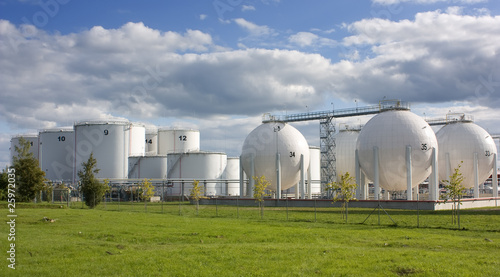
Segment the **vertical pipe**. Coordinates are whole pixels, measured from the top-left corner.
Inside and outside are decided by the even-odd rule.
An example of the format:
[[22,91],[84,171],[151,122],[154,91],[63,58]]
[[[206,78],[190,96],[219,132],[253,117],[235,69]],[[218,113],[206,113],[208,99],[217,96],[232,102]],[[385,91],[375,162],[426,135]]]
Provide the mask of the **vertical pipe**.
[[242,159],[240,154],[239,161],[239,166],[240,170],[239,175],[239,179],[240,191],[239,195],[240,197],[244,196],[244,172],[242,164]]
[[429,193],[430,195],[430,199],[431,201],[435,201],[439,200],[439,184],[438,175],[439,177],[438,170],[438,163],[436,149],[437,148],[433,147],[432,150],[431,164],[432,170],[429,181],[430,189]]
[[277,153],[276,156],[276,177],[277,175],[276,195],[278,202],[281,197],[281,168],[280,157],[280,153]]
[[412,166],[411,151],[411,147],[412,146],[408,145],[406,147],[406,161],[407,189],[407,200],[413,200],[412,183]]
[[446,166],[446,180],[450,181],[450,177],[452,173],[451,172],[451,167],[450,154],[448,153],[445,154]]
[[497,164],[497,155],[498,154],[494,153],[493,158],[493,168],[492,177],[492,181],[493,197],[498,197],[498,183]]
[[251,197],[253,197],[253,192],[255,184],[255,180],[253,178],[255,175],[255,167],[254,160],[254,156],[253,154],[250,156],[251,160],[251,176],[249,176],[249,189],[247,189],[247,195]]
[[307,172],[307,182],[308,180],[307,187],[307,199],[312,199],[312,191],[311,174],[311,166],[310,164]]
[[356,148],[354,155],[355,153],[355,180],[357,185],[356,192],[356,198],[361,200],[362,196],[361,175],[360,169],[359,160],[358,150]]
[[361,195],[360,199],[363,200],[367,200],[367,197],[369,193],[365,175],[363,172],[360,173],[361,177],[360,181],[361,189]]
[[373,148],[374,168],[374,181],[373,179],[374,185],[374,200],[379,200],[380,189],[379,182],[379,150],[377,146],[374,146]]
[[301,169],[300,178],[300,197],[301,199],[305,199],[305,169],[304,160],[304,156],[305,155],[301,154],[300,161],[300,171]]
[[473,197],[475,198],[479,198],[479,185],[478,168],[478,154],[476,153],[474,153],[474,182]]

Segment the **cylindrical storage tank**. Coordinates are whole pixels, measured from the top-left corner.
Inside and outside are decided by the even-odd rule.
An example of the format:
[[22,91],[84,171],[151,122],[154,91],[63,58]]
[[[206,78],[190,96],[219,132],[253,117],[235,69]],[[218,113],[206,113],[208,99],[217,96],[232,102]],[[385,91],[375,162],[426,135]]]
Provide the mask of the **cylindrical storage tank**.
[[138,123],[131,123],[129,129],[129,156],[144,156],[145,154],[145,128],[144,124]]
[[222,175],[222,179],[228,182],[223,184],[227,186],[227,195],[230,196],[239,196],[240,192],[240,185],[239,181],[240,175],[240,161],[239,157],[228,157],[227,160],[227,164],[225,169]]
[[[269,122],[261,125],[256,128],[248,135],[243,144],[241,157],[243,169],[249,178],[253,176],[265,176],[266,180],[272,184],[267,188],[276,192],[277,186],[277,153],[280,157],[281,173],[281,190],[285,190],[294,186],[299,182],[301,165],[300,162],[302,154],[304,157],[304,175],[305,177],[309,164],[309,147],[307,142],[303,135],[295,128],[288,124],[280,122]],[[254,172],[252,172],[252,159],[254,166]]]
[[37,134],[25,134],[23,135],[19,135],[11,137],[10,146],[11,164],[13,164],[13,158],[14,156],[18,157],[18,154],[15,149],[16,145],[18,147],[20,146],[19,141],[21,137],[28,141],[30,145],[30,150],[29,152],[33,154],[34,158],[38,161],[39,161],[39,139]]
[[181,182],[182,180],[184,189],[182,195],[189,195],[192,188],[192,183],[194,179],[200,181],[199,185],[205,187],[205,196],[212,196],[220,194],[221,188],[217,187],[217,183],[220,183],[220,178],[226,167],[227,161],[227,156],[225,153],[213,152],[189,152],[187,153],[174,153],[167,155],[168,175],[168,179],[173,179],[172,182],[174,186],[172,193],[174,195],[181,195]]
[[321,156],[320,147],[316,147],[310,146],[312,147],[309,147],[310,158],[309,169],[309,178],[311,182],[311,194],[314,195],[319,195],[322,193],[321,190]]
[[155,127],[148,127],[147,129],[146,127],[145,138],[145,147],[146,155],[157,155],[158,153],[158,129]]
[[355,168],[356,170],[355,157],[356,145],[357,141],[360,131],[356,130],[351,130],[345,129],[339,131],[335,138],[336,150],[336,162],[337,182],[339,182],[342,175],[348,172],[350,176],[355,178]]
[[158,131],[158,154],[165,155],[171,153],[180,153],[195,152],[200,150],[200,134],[198,130],[165,129],[161,128]]
[[137,157],[129,157],[129,179],[142,179],[146,178],[151,179],[166,179],[167,175],[167,156],[143,156]]
[[74,169],[73,166],[73,160],[75,141],[75,134],[73,129],[50,129],[39,131],[40,147],[39,161],[41,169],[46,173],[45,177],[50,180],[55,181],[72,181]]
[[374,159],[374,147],[378,147],[379,159],[379,181],[380,187],[390,191],[399,191],[407,189],[407,167],[406,158],[407,146],[411,146],[412,178],[412,187],[416,186],[425,180],[431,174],[431,167],[432,149],[437,147],[437,142],[436,137],[429,124],[420,117],[408,111],[394,110],[383,112],[370,119],[360,132],[357,142],[357,147],[361,168],[369,180],[375,180]]
[[129,135],[129,121],[89,121],[76,123],[74,127],[75,131],[75,153],[74,158],[75,170],[74,177],[78,179],[77,173],[82,169],[82,162],[87,162],[92,151],[97,163],[96,167],[101,170],[95,176],[99,178],[120,179],[125,179],[128,177]]
[[463,161],[460,170],[464,179],[462,183],[466,188],[470,188],[474,187],[474,154],[477,153],[478,171],[478,184],[482,184],[493,173],[493,163],[494,155],[498,152],[494,141],[489,133],[479,126],[471,122],[457,122],[455,123],[450,123],[441,128],[436,134],[439,147],[438,161],[439,167],[439,180],[449,180],[449,176],[453,173],[455,168]]

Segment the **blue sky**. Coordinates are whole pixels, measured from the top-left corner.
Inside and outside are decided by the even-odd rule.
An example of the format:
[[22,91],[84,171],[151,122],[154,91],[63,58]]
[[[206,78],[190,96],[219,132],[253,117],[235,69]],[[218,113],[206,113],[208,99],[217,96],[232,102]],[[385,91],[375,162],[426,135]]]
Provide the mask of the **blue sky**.
[[[290,113],[375,104],[383,98],[396,98],[412,102],[412,112],[425,117],[444,117],[448,111],[463,112],[474,116],[476,123],[491,133],[499,134],[500,74],[500,2],[491,0],[443,0],[289,1],[281,0],[151,1],[0,0],[0,88],[2,99],[0,103],[0,167],[9,162],[9,142],[12,135],[68,125],[81,120],[118,117],[165,126],[200,128],[203,150],[225,151],[231,156],[239,155],[245,136],[260,123],[262,113]],[[311,145],[319,145],[317,122],[295,124],[304,134]],[[367,118],[351,118],[338,123],[358,124],[366,122]]]

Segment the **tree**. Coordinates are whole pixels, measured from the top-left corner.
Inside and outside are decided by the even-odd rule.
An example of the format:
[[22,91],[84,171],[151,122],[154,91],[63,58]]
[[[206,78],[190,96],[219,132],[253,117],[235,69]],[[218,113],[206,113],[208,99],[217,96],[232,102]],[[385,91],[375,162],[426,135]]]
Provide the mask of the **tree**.
[[15,168],[16,176],[16,183],[18,199],[20,201],[28,201],[33,200],[44,187],[45,176],[45,172],[40,169],[38,161],[31,152],[29,152],[31,146],[29,141],[28,141],[22,137],[19,140],[19,146],[15,146],[15,150],[18,155],[13,157],[13,167]]
[[452,224],[457,223],[460,230],[460,221],[459,206],[462,204],[461,201],[462,196],[465,194],[465,188],[463,184],[464,178],[460,170],[463,161],[462,160],[454,170],[452,175],[449,176],[449,180],[442,180],[442,182],[447,184],[443,187],[448,191],[440,197],[444,198],[444,203],[450,200],[453,201],[452,210]]
[[253,195],[256,200],[259,204],[261,219],[263,219],[264,213],[264,198],[271,195],[266,192],[267,187],[270,186],[270,182],[266,180],[265,176],[263,175],[259,177],[255,176],[251,177],[256,181],[253,191]]
[[99,181],[95,176],[100,170],[96,166],[97,160],[93,157],[93,153],[91,153],[87,162],[82,162],[83,169],[78,172],[78,176],[81,183],[80,190],[84,197],[85,203],[88,207],[93,208],[99,204],[102,200],[105,193],[108,187],[105,183]]
[[339,200],[343,201],[342,208],[341,206],[342,219],[345,219],[346,223],[348,219],[348,205],[349,201],[353,200],[355,195],[355,190],[357,186],[355,182],[354,177],[350,176],[349,172],[347,172],[341,176],[340,182],[334,182],[326,184],[326,190],[333,190],[337,192],[334,197],[334,201],[339,201]]
[[154,187],[152,184],[150,179],[144,178],[139,185],[140,189],[142,193],[142,198],[144,199],[145,205],[145,210],[147,210],[147,202],[153,195],[154,197]]
[[8,191],[8,183],[9,185],[8,178],[8,167],[4,168],[0,174],[0,200],[5,200],[7,199]]
[[204,195],[204,191],[203,187],[199,185],[199,181],[198,180],[194,180],[192,184],[192,187],[190,191],[190,197],[195,201],[196,205],[196,212],[197,216],[199,212],[199,200],[205,198]]

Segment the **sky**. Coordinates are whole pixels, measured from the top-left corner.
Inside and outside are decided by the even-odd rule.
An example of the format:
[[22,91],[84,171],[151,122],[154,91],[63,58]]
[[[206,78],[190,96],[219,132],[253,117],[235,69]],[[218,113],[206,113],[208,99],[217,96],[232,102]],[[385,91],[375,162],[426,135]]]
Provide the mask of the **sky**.
[[[490,0],[320,0],[310,1],[288,0],[148,0],[144,1],[12,0],[0,0],[0,167],[9,164],[10,139],[13,135],[37,132],[44,129],[68,126],[83,120],[122,118],[164,127],[200,129],[202,150],[226,152],[230,156],[239,156],[245,137],[260,124],[263,113],[286,114],[348,108],[377,104],[381,99],[400,99],[411,103],[412,112],[425,118],[444,118],[448,112],[471,114],[477,124],[492,134],[500,134],[500,1]],[[304,134],[310,145],[319,146],[319,122],[291,123]],[[369,117],[338,119],[337,124],[365,124]]]

